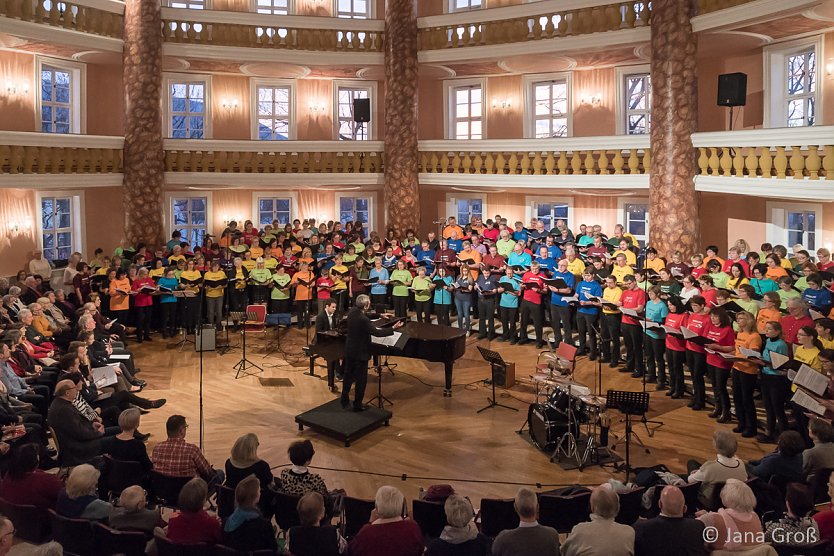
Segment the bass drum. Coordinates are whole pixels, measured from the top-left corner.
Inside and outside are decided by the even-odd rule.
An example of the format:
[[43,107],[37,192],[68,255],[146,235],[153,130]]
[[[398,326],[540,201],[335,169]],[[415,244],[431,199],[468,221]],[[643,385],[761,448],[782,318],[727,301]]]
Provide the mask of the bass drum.
[[[568,424],[567,417],[556,409],[543,404],[530,404],[528,411],[528,426],[532,443],[541,450],[552,450],[560,438],[568,432]],[[578,439],[578,427],[576,423],[573,424],[573,433]]]

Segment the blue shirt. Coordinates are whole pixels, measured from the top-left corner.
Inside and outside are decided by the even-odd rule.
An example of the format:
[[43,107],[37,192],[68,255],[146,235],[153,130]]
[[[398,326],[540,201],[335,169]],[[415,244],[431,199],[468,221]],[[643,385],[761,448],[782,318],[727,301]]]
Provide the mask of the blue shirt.
[[526,244],[528,237],[528,233],[526,229],[522,229],[522,231],[514,231],[512,234],[512,239],[516,241],[524,241]]
[[[562,273],[558,271],[554,271],[552,277],[553,280],[560,278],[565,282],[567,286],[573,290],[576,283],[575,276],[569,272]],[[570,305],[563,300],[564,295],[552,291],[551,296],[551,305],[559,306],[563,307]],[[566,295],[570,298],[570,293]]]
[[[667,303],[659,299],[653,300],[655,301],[650,300],[647,302],[645,308],[646,320],[652,322],[660,323],[662,324],[669,312]],[[653,339],[657,339],[661,337],[661,333],[654,330],[646,330],[646,335]]]
[[557,270],[558,266],[558,260],[553,258],[549,257],[545,259],[538,258],[537,260],[540,264],[540,268],[545,269],[551,272],[551,273]]
[[412,252],[413,256],[416,261],[426,261],[427,276],[434,272],[434,263],[435,251],[431,249],[423,251],[421,247],[416,247]]
[[[389,272],[384,267],[378,270],[375,266],[370,270],[369,277],[370,278],[378,277],[378,281],[389,281]],[[371,285],[371,294],[387,294],[387,284],[379,284],[378,282]]]
[[[770,353],[773,352],[788,356],[788,347],[786,343],[783,339],[776,339],[766,338],[765,344],[762,353],[762,359],[769,363],[771,362]],[[763,374],[774,375],[779,375],[780,373],[769,366],[765,366],[763,369]]]
[[547,247],[548,253],[550,258],[553,259],[558,260],[562,257],[562,253],[561,249],[555,244]]
[[[576,292],[580,301],[589,301],[589,297],[595,297],[602,298],[603,293],[602,286],[596,280],[588,281],[583,280],[578,283],[576,287]],[[596,306],[580,305],[577,312],[580,313],[594,315],[598,314],[600,309]]]
[[482,292],[495,291],[498,286],[498,281],[495,276],[491,275],[485,276],[482,274],[477,277],[476,284],[480,290],[478,293],[479,298],[487,301],[495,299],[495,296],[484,296]]
[[3,372],[0,376],[0,379],[6,388],[9,396],[20,396],[26,394],[29,388],[24,379],[16,375],[10,364],[6,361],[3,365]]
[[808,288],[802,292],[802,300],[809,304],[813,308],[817,310],[828,307],[832,304],[832,296],[830,291],[826,288],[822,288],[815,290]]
[[[517,308],[519,304],[519,296],[514,295],[511,293],[501,293],[500,306],[510,308]],[[520,286],[521,281],[515,277],[511,278],[504,276],[499,280],[499,284],[504,283],[512,284],[515,291],[517,292]]]
[[461,251],[463,246],[462,245],[463,241],[459,239],[448,239],[447,242],[447,247],[457,253]]
[[[444,288],[440,287],[436,287],[434,290],[434,296],[433,300],[435,304],[446,305],[451,305],[452,301],[452,293]],[[453,282],[453,278],[449,275],[442,277],[436,276],[434,280],[442,279],[445,284],[449,287]]]
[[[173,291],[177,289],[178,284],[179,284],[177,279],[172,277],[172,278],[163,277],[159,279],[158,284],[161,288],[162,287],[169,289]],[[165,293],[160,295],[160,303],[173,303],[177,302],[177,298],[174,295]]]

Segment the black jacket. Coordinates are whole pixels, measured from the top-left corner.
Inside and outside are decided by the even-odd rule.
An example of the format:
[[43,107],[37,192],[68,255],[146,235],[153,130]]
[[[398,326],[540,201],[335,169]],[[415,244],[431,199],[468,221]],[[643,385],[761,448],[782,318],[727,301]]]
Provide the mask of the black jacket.
[[635,532],[635,556],[668,556],[673,554],[677,556],[706,556],[707,552],[703,539],[704,523],[692,518],[671,518],[660,515],[656,518],[645,520],[640,520],[633,525]]
[[369,361],[371,358],[371,336],[383,337],[393,335],[394,331],[392,328],[379,328],[373,325],[368,317],[360,307],[354,307],[348,312],[347,319],[347,328],[345,358],[361,361]]
[[321,332],[330,331],[336,329],[338,324],[337,319],[337,313],[334,312],[331,318],[333,322],[333,326],[330,325],[326,311],[322,311],[317,314],[315,321],[315,332]]
[[94,429],[92,423],[88,420],[75,408],[71,402],[61,398],[54,398],[48,412],[48,424],[55,432],[60,449],[60,455],[62,466],[73,466],[88,462],[101,453],[101,438],[102,434]]

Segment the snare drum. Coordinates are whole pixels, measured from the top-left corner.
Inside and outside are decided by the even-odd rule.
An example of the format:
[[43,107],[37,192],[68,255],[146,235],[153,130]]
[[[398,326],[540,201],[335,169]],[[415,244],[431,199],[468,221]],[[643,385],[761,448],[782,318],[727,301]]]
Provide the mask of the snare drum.
[[583,423],[595,422],[605,410],[606,406],[606,401],[605,397],[589,395],[578,396],[578,412]]

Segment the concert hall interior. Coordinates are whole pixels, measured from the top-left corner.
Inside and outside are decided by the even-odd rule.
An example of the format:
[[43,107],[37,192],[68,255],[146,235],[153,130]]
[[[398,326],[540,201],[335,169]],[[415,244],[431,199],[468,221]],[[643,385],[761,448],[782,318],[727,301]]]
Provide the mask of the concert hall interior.
[[[569,555],[596,501],[581,500],[579,518],[568,524],[547,505],[607,483],[618,495],[622,523],[656,519],[661,486],[676,478],[691,510],[719,510],[722,485],[739,474],[756,496],[762,532],[785,511],[784,499],[809,493],[823,517],[791,516],[834,544],[834,515],[827,485],[834,456],[834,0],[5,0],[0,0],[0,331],[0,426],[0,515],[0,553],[27,554],[53,538],[71,553],[108,554],[106,527],[89,529],[85,546],[67,532],[65,518],[91,515],[64,486],[68,473],[100,475],[98,498],[117,504],[97,511],[121,513],[139,484],[153,507],[164,499],[159,481],[201,476],[220,514],[246,493],[243,470],[261,460],[260,517],[282,532],[288,522],[273,515],[281,499],[293,518],[308,466],[326,482],[327,514],[356,554],[365,554],[356,515],[346,524],[343,496],[373,501],[385,484],[400,489],[411,515],[445,483],[470,500],[485,538],[514,527],[525,487],[539,495],[539,523],[556,528]],[[33,532],[19,506],[28,496],[19,468],[35,455],[57,491],[38,515],[44,530]],[[250,547],[235,533],[244,503],[210,544],[282,550],[286,539]],[[123,485],[114,479],[129,446],[151,459]],[[446,540],[423,516],[421,531],[430,547]],[[307,450],[312,441],[313,461],[291,461],[289,450]],[[489,499],[510,500],[501,513],[490,515]],[[163,513],[167,520],[182,499],[172,494]],[[650,554],[637,524],[636,554]],[[178,462],[191,449],[199,466]]]

